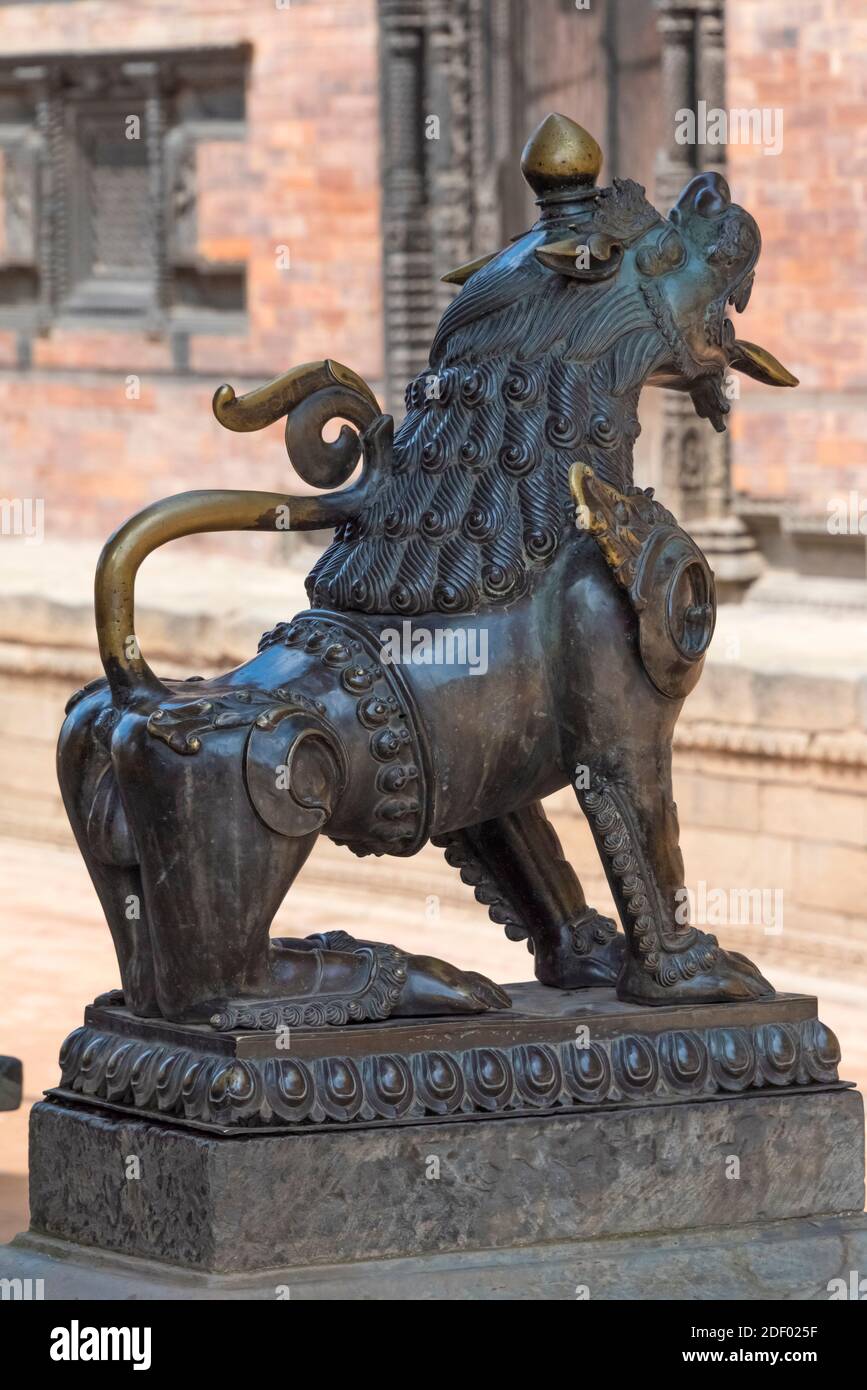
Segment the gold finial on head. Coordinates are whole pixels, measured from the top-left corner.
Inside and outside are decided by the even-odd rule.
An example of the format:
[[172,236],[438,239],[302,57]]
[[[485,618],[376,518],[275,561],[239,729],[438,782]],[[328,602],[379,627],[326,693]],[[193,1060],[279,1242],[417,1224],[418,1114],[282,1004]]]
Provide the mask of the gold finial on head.
[[602,152],[597,142],[585,129],[569,118],[553,112],[545,118],[530,137],[522,153],[521,168],[524,176],[540,202],[555,195],[591,188],[595,185],[603,160]]

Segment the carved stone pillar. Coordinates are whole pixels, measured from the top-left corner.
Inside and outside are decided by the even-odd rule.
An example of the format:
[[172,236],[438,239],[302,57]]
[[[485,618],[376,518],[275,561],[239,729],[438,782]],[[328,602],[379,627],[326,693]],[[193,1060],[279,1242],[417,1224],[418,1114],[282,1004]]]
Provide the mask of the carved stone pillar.
[[514,130],[521,117],[510,82],[510,52],[516,25],[516,0],[380,0],[385,340],[386,352],[386,396],[390,409],[399,413],[406,381],[423,368],[438,319],[455,292],[453,286],[440,284],[441,274],[504,243],[501,185],[503,162],[521,146]]
[[666,137],[658,152],[656,164],[656,200],[662,207],[673,201],[695,168],[695,147],[678,143],[676,136],[678,110],[694,108],[695,76],[695,4],[682,0],[655,0],[660,13],[657,22],[661,40],[660,95],[665,107],[663,128]]
[[[655,202],[663,211],[674,202],[681,189],[695,171],[695,148],[676,141],[677,111],[693,108],[695,85],[695,8],[689,0],[657,0],[661,53],[660,95],[665,106],[663,129],[665,137],[656,158]],[[685,505],[687,494],[696,492],[694,456],[694,442],[689,433],[696,419],[690,399],[667,392],[663,399],[662,455],[661,466],[657,471],[664,500],[686,522]],[[687,452],[694,461],[687,466]],[[685,485],[689,472],[691,486]]]
[[431,239],[436,250],[435,299],[438,317],[453,297],[454,288],[439,282],[442,272],[471,258],[473,233],[472,140],[470,66],[474,45],[470,41],[478,9],[465,0],[427,0],[428,41],[426,75],[425,147]]
[[[663,457],[660,472],[664,496],[704,549],[715,573],[721,598],[731,600],[740,598],[757,575],[762,564],[754,541],[732,510],[730,440],[728,433],[716,434],[708,423],[697,420],[689,398],[666,395],[662,436]],[[697,110],[697,102],[704,101],[708,111],[725,108],[725,0],[656,0],[661,47],[661,93],[666,104],[665,127],[667,138],[657,157],[656,201],[662,208],[672,203],[691,175],[707,168],[726,174],[726,145],[678,144],[676,136],[678,110]]]
[[149,326],[152,332],[164,331],[167,302],[168,272],[166,249],[165,170],[165,145],[166,127],[164,105],[158,66],[154,63],[137,63],[125,65],[129,75],[140,80],[145,90],[145,135],[148,151],[148,169],[152,200],[151,219],[151,252],[153,259],[153,296],[149,316]]
[[[510,130],[509,115],[508,69],[502,66],[508,62],[508,49],[511,33],[509,5],[490,5],[487,0],[469,0],[470,23],[468,76],[469,80],[469,155],[468,166],[472,191],[472,236],[480,254],[487,247],[494,248],[501,237],[502,210],[498,193],[498,154],[502,153],[505,132]],[[505,144],[508,151],[509,134],[505,134]]]
[[39,331],[46,331],[64,287],[61,282],[64,267],[59,252],[60,237],[63,232],[62,222],[65,214],[65,200],[57,183],[57,169],[62,156],[63,128],[62,108],[57,86],[57,73],[42,67],[36,75],[36,124],[40,145],[40,215],[37,220],[38,250],[38,263],[41,267],[39,286],[39,305],[36,315],[36,326]]
[[431,254],[431,230],[427,212],[424,147],[424,120],[425,0],[380,0],[381,46],[381,110],[383,202],[383,252],[387,406],[399,411],[403,387],[424,361],[435,323],[434,270]]
[[[702,0],[697,15],[696,44],[696,96],[707,103],[707,110],[725,108],[725,37],[724,0]],[[707,437],[705,446],[706,462],[702,502],[705,516],[716,521],[725,516],[730,508],[730,442],[728,432],[721,434],[704,430]],[[726,145],[696,145],[696,161],[698,169],[713,170],[725,176],[727,162]]]

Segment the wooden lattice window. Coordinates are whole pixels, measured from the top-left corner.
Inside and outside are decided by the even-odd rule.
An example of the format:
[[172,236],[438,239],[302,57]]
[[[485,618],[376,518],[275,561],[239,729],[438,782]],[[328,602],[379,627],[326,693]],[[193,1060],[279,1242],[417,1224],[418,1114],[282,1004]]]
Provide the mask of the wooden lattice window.
[[232,48],[129,55],[107,54],[45,59],[35,63],[0,62],[0,326],[43,332],[55,322],[128,328],[137,325],[151,332],[240,331],[245,305],[245,265],[205,259],[197,246],[197,147],[200,142],[244,139],[247,49]]

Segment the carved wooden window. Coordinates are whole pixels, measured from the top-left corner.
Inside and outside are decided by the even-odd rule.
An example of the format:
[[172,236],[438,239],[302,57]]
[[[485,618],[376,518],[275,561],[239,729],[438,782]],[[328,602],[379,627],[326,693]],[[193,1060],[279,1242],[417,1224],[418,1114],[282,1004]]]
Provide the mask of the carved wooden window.
[[40,332],[55,322],[145,329],[151,332],[240,331],[245,305],[245,265],[205,259],[199,251],[197,229],[197,148],[201,142],[243,140],[247,49],[232,48],[129,55],[100,55],[0,63],[0,326]]

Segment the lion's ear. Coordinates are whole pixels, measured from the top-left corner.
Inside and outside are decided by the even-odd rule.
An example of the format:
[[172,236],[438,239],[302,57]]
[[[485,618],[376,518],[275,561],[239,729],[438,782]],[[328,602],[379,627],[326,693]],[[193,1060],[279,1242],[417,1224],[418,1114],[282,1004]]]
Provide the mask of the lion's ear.
[[461,265],[441,276],[442,282],[461,286],[474,274],[492,261],[499,252],[485,255],[467,263]]
[[535,254],[541,264],[569,278],[590,282],[603,280],[615,275],[623,259],[623,246],[605,235],[593,234],[587,239],[574,235],[536,249]]

